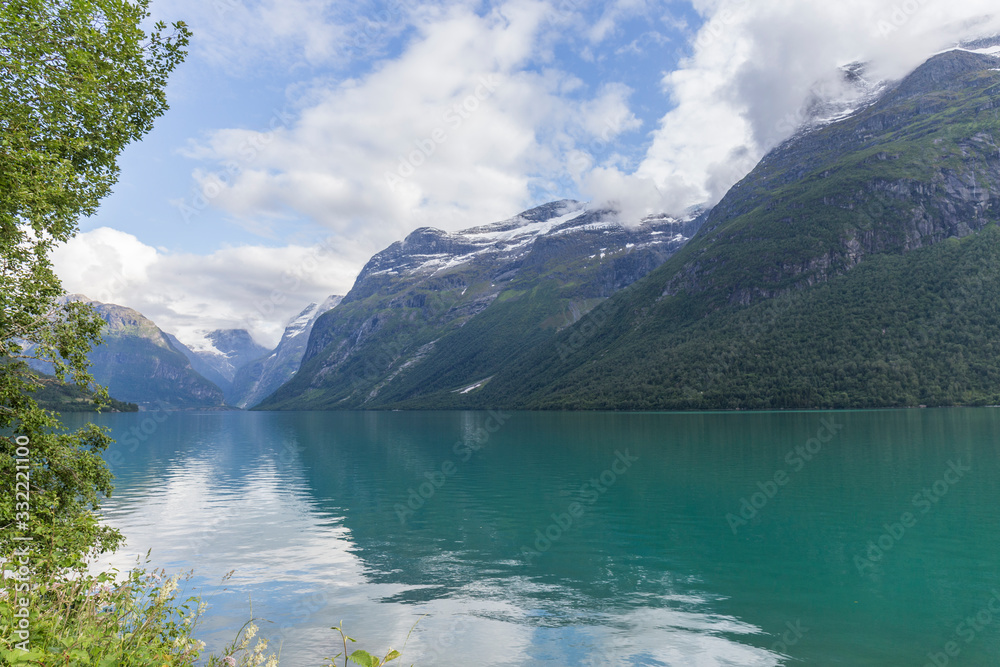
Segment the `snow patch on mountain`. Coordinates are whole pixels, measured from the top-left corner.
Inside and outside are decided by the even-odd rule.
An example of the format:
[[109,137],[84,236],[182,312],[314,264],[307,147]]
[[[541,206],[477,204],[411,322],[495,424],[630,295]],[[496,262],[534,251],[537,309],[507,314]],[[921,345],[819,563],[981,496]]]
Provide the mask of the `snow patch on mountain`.
[[319,304],[311,303],[287,323],[280,342],[269,355],[238,370],[234,378],[234,385],[231,397],[233,405],[243,408],[251,407],[269,395],[293,376],[298,369],[314,325],[320,317],[340,304],[344,297],[335,295],[329,297]]
[[[528,253],[539,239],[588,232],[610,232],[628,230],[638,237],[631,247],[646,247],[652,244],[685,242],[688,238],[670,230],[671,227],[687,224],[703,213],[703,209],[695,208],[682,217],[659,214],[645,217],[635,225],[625,225],[615,219],[616,211],[591,208],[588,204],[565,199],[528,211],[508,220],[451,233],[429,228],[418,230],[401,242],[374,257],[362,272],[362,277],[388,276],[421,274],[432,275],[451,270],[477,260],[502,257],[515,259]],[[654,235],[667,237],[663,239],[651,239]]]

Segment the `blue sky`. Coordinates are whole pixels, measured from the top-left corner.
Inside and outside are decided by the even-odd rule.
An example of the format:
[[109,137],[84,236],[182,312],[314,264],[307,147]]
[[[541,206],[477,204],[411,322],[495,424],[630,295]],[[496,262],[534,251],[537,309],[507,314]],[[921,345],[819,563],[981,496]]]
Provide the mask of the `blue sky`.
[[897,78],[969,30],[992,31],[991,3],[978,0],[895,3],[889,0],[676,0],[546,0],[343,2],[316,0],[153,0],[154,19],[185,20],[194,32],[189,58],[172,77],[168,91],[171,108],[146,138],[123,154],[121,181],[96,216],[81,222],[81,234],[53,257],[68,290],[136,308],[189,343],[204,329],[244,326],[265,345],[275,342],[285,322],[310,302],[347,291],[369,256],[422,225],[454,230],[507,218],[533,205],[564,197],[617,207],[622,223],[632,224],[650,212],[681,213],[692,205],[715,202],[774,145],[789,136],[816,86],[829,93],[838,67],[855,60],[871,60],[875,77]]
[[[99,214],[82,225],[84,232],[105,225],[136,235],[146,242],[172,251],[209,252],[223,244],[249,243],[279,245],[292,241],[314,242],[325,237],[326,228],[297,211],[267,234],[251,220],[236,220],[228,209],[213,205],[211,187],[192,176],[196,168],[227,177],[233,172],[226,164],[187,155],[184,147],[204,142],[220,129],[241,129],[256,133],[296,123],[314,85],[329,88],[350,80],[363,80],[388,62],[400,60],[422,35],[405,20],[417,3],[380,2],[352,6],[351,12],[326,17],[350,20],[343,37],[333,37],[332,53],[311,54],[291,37],[288,44],[275,48],[275,60],[252,43],[245,52],[230,42],[221,55],[215,44],[227,41],[225,20],[238,18],[235,0],[210,0],[208,16],[192,23],[195,34],[189,58],[173,76],[168,90],[171,108],[144,141],[131,147],[122,158],[122,180]],[[565,17],[538,41],[539,50],[518,61],[517,71],[541,76],[556,70],[579,86],[562,94],[567,105],[582,104],[600,94],[601,88],[611,82],[627,88],[628,109],[637,119],[629,130],[599,124],[618,119],[595,119],[599,130],[584,147],[599,161],[618,153],[636,165],[650,143],[649,132],[673,104],[660,79],[690,52],[690,41],[703,19],[688,2],[658,5],[630,2],[614,4],[566,2]],[[579,198],[584,196],[573,179],[555,169],[549,174],[558,187],[548,191],[534,183],[525,196],[502,215],[509,217],[525,206],[547,202],[552,196]],[[484,20],[504,4],[467,4],[465,11]],[[252,166],[249,152],[235,153],[235,167]],[[399,153],[410,152],[412,142],[400,141]],[[186,17],[182,4],[169,17]],[[538,32],[547,30],[546,19],[540,18]],[[468,226],[492,220],[469,218]],[[469,89],[474,90],[475,77],[470,76]],[[598,141],[606,131],[611,141]],[[560,2],[548,9],[559,12]]]

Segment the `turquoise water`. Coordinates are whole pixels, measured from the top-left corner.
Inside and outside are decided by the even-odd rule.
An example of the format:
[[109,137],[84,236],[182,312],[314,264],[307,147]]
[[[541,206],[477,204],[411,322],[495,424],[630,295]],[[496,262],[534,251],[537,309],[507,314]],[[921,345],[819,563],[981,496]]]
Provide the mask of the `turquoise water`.
[[[400,648],[411,626],[424,614],[405,647],[405,665],[538,665],[997,665],[1000,656],[1000,409],[909,410],[905,411],[689,414],[478,413],[144,413],[99,416],[120,440],[107,456],[118,478],[116,495],[106,503],[107,521],[123,530],[129,545],[110,560],[124,567],[151,548],[153,563],[173,570],[196,569],[189,590],[203,594],[211,606],[199,635],[217,649],[252,613],[267,620],[261,631],[282,645],[283,665],[317,665],[337,651],[330,626],[341,622],[369,650]],[[234,568],[235,576],[223,586],[220,577]]]

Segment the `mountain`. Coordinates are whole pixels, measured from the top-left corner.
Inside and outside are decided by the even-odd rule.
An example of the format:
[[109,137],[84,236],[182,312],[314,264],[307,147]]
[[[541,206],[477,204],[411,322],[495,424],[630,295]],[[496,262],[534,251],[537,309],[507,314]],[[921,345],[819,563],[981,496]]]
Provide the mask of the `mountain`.
[[213,330],[204,334],[204,338],[195,345],[186,345],[172,335],[168,334],[171,343],[187,357],[194,369],[222,389],[227,404],[235,405],[235,396],[234,381],[240,369],[268,355],[270,351],[254,341],[249,332],[244,329]]
[[[272,409],[390,408],[697,409],[857,408],[1000,403],[1000,65],[991,44],[978,53],[963,48],[936,55],[901,81],[871,87],[879,92],[842,117],[812,123],[770,153],[709,212],[689,220],[651,219],[634,229],[613,226],[604,212],[582,210],[575,202],[557,202],[496,225],[450,234],[424,228],[372,258],[341,306],[317,321],[299,374],[260,405]],[[672,243],[651,246],[657,232]]]
[[[611,409],[836,408],[1000,403],[1000,156],[1000,57],[960,50],[938,54],[856,114],[799,135],[774,150],[711,211],[696,237],[661,267],[608,301],[606,324],[585,337],[579,325],[564,332],[548,348],[538,348],[508,366],[481,390],[450,406]],[[572,356],[560,359],[557,348],[578,339]]]
[[[153,323],[135,310],[121,306],[93,301],[82,295],[70,295],[67,299],[88,302],[105,322],[102,344],[95,347],[88,356],[91,363],[90,371],[99,384],[107,387],[109,394],[119,400],[137,404],[144,409],[196,409],[217,408],[223,406],[223,395],[221,390],[194,370],[186,357],[172,345],[168,336]],[[38,364],[36,370],[47,371],[46,364]]]
[[254,406],[272,393],[294,376],[298,370],[305,352],[314,324],[319,317],[335,307],[342,301],[343,296],[330,296],[321,304],[312,303],[307,307],[288,324],[278,345],[270,354],[238,369],[232,383],[232,392],[229,403],[237,407],[246,408]]
[[696,213],[682,219],[656,215],[628,227],[614,220],[614,211],[589,210],[581,203],[565,200],[537,207],[505,221],[452,233],[424,227],[372,257],[340,305],[316,320],[298,374],[259,405],[260,409],[376,408],[431,394],[474,391],[531,348],[549,343],[561,329],[594,315],[591,311],[614,293],[654,270],[686,243],[705,217]]

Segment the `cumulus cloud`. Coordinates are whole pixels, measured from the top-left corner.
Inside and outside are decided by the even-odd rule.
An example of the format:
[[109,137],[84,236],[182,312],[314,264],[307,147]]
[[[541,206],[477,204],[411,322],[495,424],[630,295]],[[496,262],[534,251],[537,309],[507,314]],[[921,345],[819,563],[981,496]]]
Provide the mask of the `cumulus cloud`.
[[78,235],[52,253],[53,264],[68,293],[81,293],[97,301],[122,305],[136,309],[163,329],[187,343],[197,343],[204,331],[222,328],[247,328],[257,341],[267,346],[276,344],[286,322],[311,302],[319,302],[331,294],[345,294],[354,280],[359,249],[338,244],[318,247],[290,246],[279,248],[248,246],[224,248],[206,256],[166,253],[143,243],[133,235],[105,227]]
[[[188,147],[188,154],[215,166],[239,165],[239,174],[225,183],[210,180],[211,168],[194,173],[203,188],[213,188],[210,204],[251,225],[296,215],[322,224],[339,236],[365,240],[375,251],[422,225],[456,229],[509,217],[530,202],[533,184],[553,174],[565,173],[571,151],[636,130],[641,124],[627,105],[631,90],[613,81],[589,90],[579,79],[547,63],[548,37],[567,18],[553,12],[552,4],[538,0],[511,0],[480,14],[464,4],[413,10],[414,36],[398,58],[382,61],[367,75],[311,90],[312,100],[292,123],[268,134],[225,128]],[[267,143],[248,160],[246,145]]]
[[[844,0],[834,3],[827,0],[694,0],[693,4],[706,20],[692,40],[692,52],[679,68],[663,76],[662,86],[676,106],[661,119],[636,176],[654,181],[665,194],[664,206],[675,212],[702,201],[716,202],[769,150],[796,131],[806,105],[839,67],[857,61],[871,63],[870,76],[892,80],[902,77],[930,56],[971,35],[988,35],[1000,31],[1000,22],[991,17],[996,4],[988,0],[907,0]],[[822,92],[835,98],[839,92],[826,86]]]

